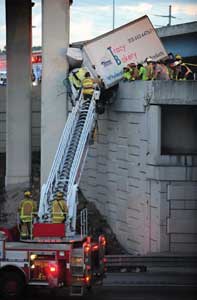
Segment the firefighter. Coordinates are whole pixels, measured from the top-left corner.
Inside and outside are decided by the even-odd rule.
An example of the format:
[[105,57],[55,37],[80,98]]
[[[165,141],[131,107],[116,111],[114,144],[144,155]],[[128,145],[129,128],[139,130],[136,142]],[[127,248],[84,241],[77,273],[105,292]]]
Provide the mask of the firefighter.
[[74,86],[75,90],[79,91],[81,87],[81,81],[77,78],[75,73],[73,72],[71,72],[68,77],[69,81],[70,84],[73,85],[73,88]]
[[165,61],[160,60],[160,61],[154,63],[154,74],[153,79],[156,80],[170,80],[170,77],[168,69],[164,62]]
[[180,72],[180,62],[176,61],[175,61],[169,65],[170,69],[170,78],[173,80],[178,80],[178,76]]
[[154,74],[154,63],[151,57],[148,57],[145,61],[147,64],[146,68],[147,70],[147,79],[149,80],[153,80]]
[[75,74],[79,81],[82,83],[85,78],[85,75],[87,71],[85,68],[82,67],[80,68],[79,69]]
[[52,222],[55,223],[62,223],[66,220],[67,212],[68,214],[68,209],[65,201],[63,197],[63,193],[61,192],[57,192],[56,198],[53,200],[52,207]]
[[32,222],[37,210],[37,206],[35,201],[32,199],[32,195],[30,191],[25,191],[24,194],[24,198],[21,202],[19,208],[20,227],[20,235],[22,239],[26,239],[31,238],[31,226]]
[[133,81],[138,79],[139,74],[137,66],[135,63],[131,63],[129,64],[128,65],[129,71],[131,75],[131,79],[129,80]]
[[178,75],[178,80],[194,80],[194,75],[192,71],[187,65],[187,64],[183,62],[181,55],[177,54],[176,54],[175,58],[176,60],[180,65],[180,71]]
[[130,67],[124,67],[123,70],[123,81],[130,81],[131,79],[131,74],[129,68]]
[[175,57],[175,61],[181,61],[182,63],[182,56],[178,54],[176,54]]
[[80,90],[82,86],[82,83],[85,77],[86,70],[83,68],[79,68],[76,72],[76,69],[70,72],[68,79],[69,79],[70,84],[72,84],[76,90]]
[[88,100],[89,99],[90,101],[94,92],[94,84],[97,83],[95,84],[100,84],[100,81],[95,79],[91,78],[91,76],[89,72],[86,72],[85,75],[85,77],[82,83],[82,88],[83,96],[84,100]]
[[147,71],[147,69],[143,66],[144,65],[139,63],[137,66],[138,70],[138,79],[141,80],[145,81],[148,80]]

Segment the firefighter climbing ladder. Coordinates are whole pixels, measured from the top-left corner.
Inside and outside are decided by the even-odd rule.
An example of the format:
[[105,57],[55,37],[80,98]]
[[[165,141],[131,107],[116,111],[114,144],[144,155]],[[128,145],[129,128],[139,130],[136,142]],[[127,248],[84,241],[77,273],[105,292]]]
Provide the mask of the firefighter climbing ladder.
[[[67,121],[65,125],[51,169],[47,182],[42,187],[39,210],[38,214],[41,222],[44,222],[47,215],[50,218],[52,211],[52,202],[56,195],[57,191],[63,192],[64,198],[67,202],[68,212],[67,224],[69,224],[69,234],[72,235],[75,233],[76,225],[77,201],[77,191],[79,182],[86,158],[89,146],[89,140],[96,120],[95,103],[95,92],[93,95],[91,100],[84,101],[81,93],[80,97],[75,106],[69,114]],[[86,215],[81,214],[82,221],[86,220]],[[87,228],[84,225],[84,235]]]

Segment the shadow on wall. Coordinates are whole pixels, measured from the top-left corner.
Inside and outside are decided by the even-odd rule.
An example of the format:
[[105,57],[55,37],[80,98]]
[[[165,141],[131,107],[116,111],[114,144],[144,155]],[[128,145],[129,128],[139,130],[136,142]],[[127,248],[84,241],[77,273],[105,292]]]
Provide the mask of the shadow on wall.
[[79,202],[77,215],[80,217],[80,211],[85,208],[89,209],[88,210],[88,234],[94,238],[92,239],[98,239],[99,235],[104,234],[106,238],[107,242],[106,247],[106,254],[112,255],[113,254],[126,254],[127,252],[120,244],[117,239],[115,235],[105,219],[102,216],[97,209],[94,203],[92,202],[88,202],[81,191],[79,191]]

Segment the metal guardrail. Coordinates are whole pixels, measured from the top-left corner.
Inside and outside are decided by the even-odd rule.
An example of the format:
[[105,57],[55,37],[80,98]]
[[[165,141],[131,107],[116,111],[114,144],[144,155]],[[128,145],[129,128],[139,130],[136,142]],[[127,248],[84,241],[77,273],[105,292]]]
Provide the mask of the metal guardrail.
[[197,268],[197,255],[191,256],[190,255],[186,256],[176,255],[156,256],[152,255],[153,256],[145,256],[125,255],[106,255],[106,266],[109,271],[112,270],[117,270],[121,268],[131,269],[136,267],[141,268],[144,270],[148,268],[156,267],[161,268],[167,268],[165,267],[172,268],[179,268],[183,267],[192,268],[192,269]]

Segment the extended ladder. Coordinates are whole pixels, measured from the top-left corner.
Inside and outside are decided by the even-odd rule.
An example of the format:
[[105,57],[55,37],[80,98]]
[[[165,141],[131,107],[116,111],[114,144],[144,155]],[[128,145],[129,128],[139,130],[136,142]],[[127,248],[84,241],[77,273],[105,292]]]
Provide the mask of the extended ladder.
[[94,93],[91,100],[84,101],[81,93],[79,101],[77,101],[75,106],[69,114],[65,127],[62,134],[47,182],[42,187],[39,210],[39,217],[41,222],[45,222],[45,217],[48,216],[50,221],[52,210],[52,202],[55,198],[58,191],[62,192],[68,207],[68,214],[67,223],[70,227],[70,232],[75,233],[76,225],[77,201],[77,191],[79,182],[86,158],[89,146],[89,140],[91,137],[95,124],[96,119],[95,104],[95,93]]

